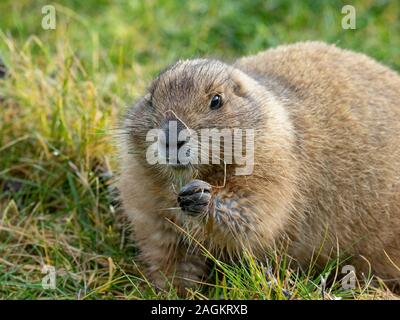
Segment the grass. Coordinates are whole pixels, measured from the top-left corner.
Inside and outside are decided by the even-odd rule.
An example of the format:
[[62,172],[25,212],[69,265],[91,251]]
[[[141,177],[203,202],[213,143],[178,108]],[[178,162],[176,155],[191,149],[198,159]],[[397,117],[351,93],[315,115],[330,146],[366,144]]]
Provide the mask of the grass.
[[[185,1],[54,1],[57,14],[56,30],[44,30],[41,26],[41,8],[47,1],[9,1],[0,2],[0,54],[8,68],[8,77],[0,83],[0,298],[19,299],[131,299],[178,298],[173,288],[157,293],[146,280],[136,260],[136,250],[129,238],[129,228],[115,206],[109,186],[113,175],[117,170],[112,132],[125,107],[141,94],[151,78],[161,69],[176,59],[200,56],[218,57],[229,61],[237,56],[253,53],[278,44],[313,39],[323,40],[365,53],[400,71],[400,3],[393,1],[353,1],[357,14],[357,30],[341,29],[341,1]],[[257,262],[248,254],[243,262],[232,266],[216,261],[216,282],[202,290],[189,292],[189,298],[262,299],[332,299],[336,297],[360,299],[393,297],[384,287],[361,284],[354,291],[342,290],[339,279],[324,291],[324,278],[327,273],[335,274],[340,268],[334,261],[320,275],[312,269],[299,273],[291,269],[283,255],[270,257],[269,264]],[[41,284],[43,276],[41,269],[45,264],[54,266],[57,274],[56,290],[44,290]]]

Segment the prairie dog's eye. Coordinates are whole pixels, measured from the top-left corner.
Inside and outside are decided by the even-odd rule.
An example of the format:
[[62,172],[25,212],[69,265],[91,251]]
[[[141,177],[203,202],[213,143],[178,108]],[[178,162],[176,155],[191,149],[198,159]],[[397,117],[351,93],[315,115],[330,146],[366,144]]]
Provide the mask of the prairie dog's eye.
[[213,96],[210,103],[210,109],[214,110],[220,108],[222,105],[222,97],[218,94],[217,94]]

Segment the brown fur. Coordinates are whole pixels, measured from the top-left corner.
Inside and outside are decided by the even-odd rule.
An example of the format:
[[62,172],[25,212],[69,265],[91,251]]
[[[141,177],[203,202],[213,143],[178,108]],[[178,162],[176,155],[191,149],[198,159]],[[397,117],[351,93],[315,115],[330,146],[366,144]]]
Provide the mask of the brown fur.
[[[159,287],[166,284],[162,274],[168,277],[176,275],[175,283],[182,288],[190,284],[181,278],[200,280],[207,272],[205,261],[192,239],[179,228],[185,230],[213,254],[222,259],[236,258],[247,246],[256,256],[263,257],[266,251],[284,239],[289,240],[288,252],[300,265],[307,266],[315,253],[322,247],[317,264],[322,265],[337,252],[352,256],[351,262],[359,272],[368,272],[369,263],[374,274],[385,279],[400,278],[400,76],[394,72],[364,55],[344,50],[318,42],[306,42],[271,49],[253,56],[241,58],[231,65],[212,60],[194,60],[180,61],[159,75],[152,84],[147,95],[128,111],[124,124],[125,134],[121,142],[121,174],[119,186],[125,212],[132,220],[135,240],[148,267],[148,273]],[[256,130],[254,173],[248,176],[237,176],[233,174],[234,165],[222,166],[197,165],[181,170],[159,165],[149,166],[145,159],[146,145],[144,139],[148,129],[157,128],[170,111],[193,130],[212,127],[221,128],[229,127],[252,128]],[[205,214],[192,217],[177,206],[177,192],[194,179],[200,179],[212,185],[210,203]],[[220,92],[225,102],[221,109],[209,110],[210,93]],[[398,266],[393,266],[388,257]]]

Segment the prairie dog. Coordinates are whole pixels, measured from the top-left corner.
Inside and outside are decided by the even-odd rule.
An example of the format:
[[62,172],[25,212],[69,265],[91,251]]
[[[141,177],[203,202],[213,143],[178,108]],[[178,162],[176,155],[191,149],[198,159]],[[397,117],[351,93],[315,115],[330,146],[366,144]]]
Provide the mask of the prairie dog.
[[[217,60],[199,59],[179,61],[161,73],[152,83],[147,92],[127,113],[123,123],[124,133],[120,142],[121,175],[118,183],[124,210],[131,220],[135,239],[152,280],[161,288],[169,278],[180,288],[191,286],[191,280],[201,280],[207,273],[206,261],[194,244],[193,238],[218,258],[235,260],[247,248],[257,257],[263,257],[266,252],[284,241],[288,242],[288,252],[300,266],[307,266],[318,251],[317,263],[322,266],[337,253],[352,257],[348,263],[354,265],[358,272],[367,272],[370,265],[374,274],[388,281],[399,283],[400,272],[400,75],[364,55],[319,42],[303,42],[270,49],[255,55],[241,58],[230,65]],[[165,129],[165,124],[172,120],[197,132],[204,128],[254,128],[254,166],[250,175],[235,175],[236,164],[191,164],[185,165],[149,164],[146,154],[150,144],[145,135],[152,129]]]

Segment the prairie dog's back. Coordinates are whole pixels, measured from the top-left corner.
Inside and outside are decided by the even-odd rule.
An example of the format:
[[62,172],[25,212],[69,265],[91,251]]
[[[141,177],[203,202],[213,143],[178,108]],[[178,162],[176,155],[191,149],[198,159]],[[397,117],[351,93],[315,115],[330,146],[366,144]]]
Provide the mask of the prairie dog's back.
[[[234,66],[257,78],[261,82],[265,82],[267,86],[281,84],[282,91],[275,93],[282,98],[287,98],[286,94],[294,94],[301,98],[303,103],[319,104],[319,109],[330,106],[330,102],[341,103],[353,107],[352,111],[356,113],[365,111],[364,107],[358,108],[355,103],[367,104],[368,112],[374,112],[381,113],[383,109],[375,108],[381,105],[386,111],[399,115],[400,111],[399,105],[396,101],[400,93],[400,78],[398,74],[363,54],[341,49],[334,46],[319,42],[302,42],[297,44],[282,46],[267,50],[256,55],[242,58],[237,60]],[[303,104],[304,108],[310,107]]]
[[[251,74],[273,91],[285,105],[293,122],[297,138],[296,155],[302,163],[300,184],[304,195],[303,207],[306,217],[301,225],[298,237],[306,261],[308,256],[305,243],[313,244],[328,241],[334,246],[337,242],[341,248],[355,246],[360,254],[369,256],[373,253],[386,251],[396,263],[400,262],[399,252],[395,248],[400,247],[400,155],[400,77],[394,72],[364,55],[340,49],[334,46],[316,42],[308,42],[271,49],[257,55],[238,59],[235,66]],[[387,258],[382,254],[375,263],[381,259],[383,263],[388,263]],[[362,240],[368,237],[368,243]],[[303,256],[297,252],[296,256]]]

